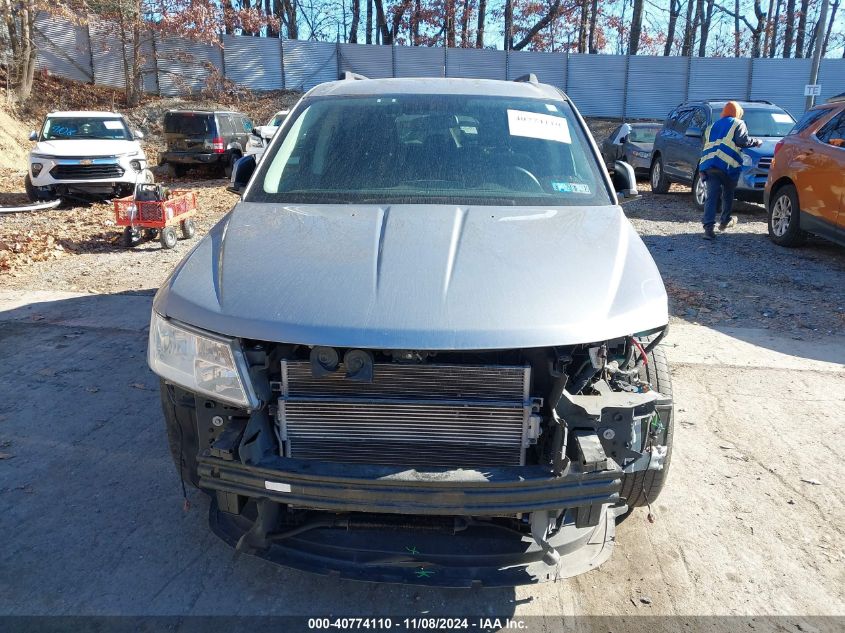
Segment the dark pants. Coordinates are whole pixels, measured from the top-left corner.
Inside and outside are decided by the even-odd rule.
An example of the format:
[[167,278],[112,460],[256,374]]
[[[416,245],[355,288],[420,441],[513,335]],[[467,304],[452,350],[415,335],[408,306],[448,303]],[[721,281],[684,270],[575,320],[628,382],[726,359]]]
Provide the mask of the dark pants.
[[735,190],[739,179],[734,179],[719,169],[709,169],[704,172],[706,176],[705,184],[706,188],[706,197],[704,205],[704,212],[702,222],[705,227],[715,224],[718,204],[721,198],[721,212],[720,223],[725,224],[730,220]]

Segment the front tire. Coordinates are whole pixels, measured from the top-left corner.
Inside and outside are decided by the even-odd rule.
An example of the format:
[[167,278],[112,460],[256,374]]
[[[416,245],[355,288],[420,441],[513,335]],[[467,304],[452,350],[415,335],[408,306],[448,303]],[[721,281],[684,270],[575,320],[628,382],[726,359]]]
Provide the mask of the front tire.
[[671,183],[665,173],[662,157],[658,155],[653,162],[651,167],[650,180],[652,191],[657,194],[664,194],[668,193]]
[[703,211],[706,198],[706,187],[705,183],[700,176],[700,172],[696,169],[692,183],[692,196],[694,205],[699,211]]
[[[660,418],[664,428],[657,434],[656,443],[667,446],[667,451],[662,470],[643,470],[623,474],[620,496],[626,499],[629,508],[645,506],[655,502],[663,488],[667,479],[672,450],[674,415],[674,404],[668,411],[664,411],[665,419]],[[664,348],[659,345],[648,354],[648,363],[642,368],[642,377],[657,391],[666,396],[672,397],[672,387],[669,367]],[[647,345],[649,339],[640,339],[643,346]]]
[[195,234],[195,224],[193,219],[189,218],[180,223],[181,230],[183,239],[188,239],[192,238]]
[[174,228],[170,226],[162,228],[159,238],[162,247],[166,249],[172,249],[176,246],[178,238],[176,232]]
[[796,247],[801,245],[806,241],[807,233],[800,228],[800,210],[797,191],[793,185],[789,184],[779,187],[771,198],[767,212],[768,218],[768,233],[770,238],[774,243],[786,247]]
[[238,152],[233,152],[229,157],[224,166],[223,171],[223,175],[226,179],[230,179],[232,175],[234,168],[235,163],[242,157]]

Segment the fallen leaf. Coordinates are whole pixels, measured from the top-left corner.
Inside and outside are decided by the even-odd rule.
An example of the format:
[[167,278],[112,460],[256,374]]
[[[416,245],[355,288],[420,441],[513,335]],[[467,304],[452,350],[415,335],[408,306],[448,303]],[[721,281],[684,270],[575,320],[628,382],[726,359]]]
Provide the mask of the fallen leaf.
[[818,486],[822,485],[820,481],[815,479],[801,479],[802,482]]
[[5,460],[13,458],[14,456],[13,454],[2,452],[0,452],[0,460]]
[[147,386],[145,384],[141,383],[131,383],[130,386],[131,387],[135,389],[142,390],[148,390]]

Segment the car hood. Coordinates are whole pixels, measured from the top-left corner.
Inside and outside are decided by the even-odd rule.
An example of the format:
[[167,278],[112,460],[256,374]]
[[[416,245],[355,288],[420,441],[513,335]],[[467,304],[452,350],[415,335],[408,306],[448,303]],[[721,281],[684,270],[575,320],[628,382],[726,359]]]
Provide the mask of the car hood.
[[780,141],[782,137],[767,137],[759,139],[763,142],[760,146],[756,147],[743,148],[742,152],[746,153],[754,158],[769,157],[774,156],[774,149],[776,144]]
[[224,335],[270,341],[384,349],[493,349],[548,346],[601,341],[666,325],[668,320],[667,297],[661,278],[649,253],[619,207],[469,207],[418,205],[371,206],[281,205],[240,203],[184,259],[158,293],[153,307],[161,314]]
[[135,141],[121,140],[69,139],[66,140],[41,141],[32,149],[33,153],[59,157],[82,157],[89,158],[107,156],[113,156],[141,151],[140,145]]

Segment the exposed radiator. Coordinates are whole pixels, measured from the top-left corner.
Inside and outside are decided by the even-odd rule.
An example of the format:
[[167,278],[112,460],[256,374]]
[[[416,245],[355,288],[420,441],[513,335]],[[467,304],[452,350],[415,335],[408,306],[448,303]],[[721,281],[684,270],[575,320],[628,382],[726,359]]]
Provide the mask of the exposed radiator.
[[530,366],[506,366],[424,365],[375,363],[373,383],[350,381],[342,364],[336,372],[324,377],[314,377],[308,361],[282,361],[282,381],[277,418],[278,430],[284,456],[344,463],[361,463],[415,467],[438,466],[465,468],[524,464],[525,447],[535,440],[540,421],[534,413],[540,405],[529,397]]

